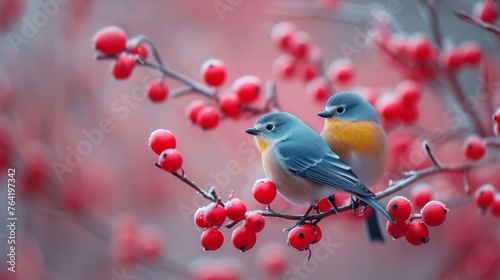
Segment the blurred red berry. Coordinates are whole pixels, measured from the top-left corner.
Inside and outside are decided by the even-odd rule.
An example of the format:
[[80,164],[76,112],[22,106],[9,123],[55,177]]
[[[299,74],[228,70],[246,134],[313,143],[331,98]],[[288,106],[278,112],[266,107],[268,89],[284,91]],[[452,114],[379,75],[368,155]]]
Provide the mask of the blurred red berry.
[[405,80],[398,84],[394,90],[396,94],[397,95],[401,98],[404,103],[408,105],[415,105],[419,100],[422,94],[422,90],[420,84],[414,81],[410,80]]
[[204,229],[209,227],[209,226],[205,221],[205,219],[206,207],[201,207],[197,209],[194,215],[194,221],[197,226]]
[[447,214],[449,210],[446,208],[444,204],[438,201],[430,201],[423,207],[421,211],[422,219],[425,224],[429,226],[438,226],[444,223]]
[[261,83],[260,79],[254,76],[244,76],[239,78],[234,82],[232,87],[233,91],[238,97],[240,102],[245,103],[249,103],[255,101],[258,97],[260,93],[261,89]]
[[199,113],[205,106],[205,102],[204,102],[201,100],[194,100],[187,106],[186,113],[188,117],[191,121],[192,123],[196,123],[198,118]]
[[327,101],[330,95],[329,94],[328,86],[323,78],[317,78],[307,83],[307,85],[305,91],[306,91],[306,95],[314,101],[323,104]]
[[466,157],[471,160],[477,160],[481,159],[484,155],[486,151],[486,145],[485,141],[481,138],[477,136],[470,136],[464,141],[463,146],[463,150]]
[[225,203],[225,208],[227,217],[232,220],[235,221],[239,221],[244,219],[247,210],[246,206],[244,202],[237,198],[233,198],[231,199]]
[[205,129],[211,129],[215,128],[218,124],[220,120],[220,116],[218,111],[214,108],[209,106],[203,108],[199,111],[197,115],[197,119],[196,123]]
[[461,45],[461,51],[463,54],[465,63],[470,66],[477,66],[480,62],[482,58],[483,54],[483,51],[481,47],[478,43],[471,41],[467,42],[466,42]]
[[316,68],[314,64],[310,63],[308,63],[303,71],[303,79],[306,83],[307,82],[315,78],[317,75],[318,74]]
[[491,206],[490,210],[493,216],[498,217],[500,217],[500,193],[497,193],[494,198],[494,200]]
[[157,258],[162,254],[165,248],[165,241],[162,233],[160,229],[154,226],[146,226],[139,229],[138,235],[137,237],[138,241],[137,246],[138,253],[141,258],[149,260]]
[[420,33],[411,34],[406,42],[406,47],[407,53],[409,57],[418,62],[426,62],[435,60],[437,56],[437,51],[435,47],[428,38],[424,35]]
[[289,231],[287,241],[288,245],[291,247],[301,251],[307,249],[311,243],[315,240],[315,236],[314,231],[310,225],[300,225],[296,227]]
[[71,186],[67,186],[62,189],[62,199],[64,203],[64,204],[68,210],[74,213],[79,213],[83,211],[85,207],[84,197],[82,188],[70,185]]
[[225,81],[227,76],[227,71],[225,66],[223,62],[217,59],[209,59],[202,65],[201,70],[201,74],[202,78],[206,84],[211,86],[218,87],[222,85]]
[[493,131],[496,136],[499,137],[500,137],[500,125],[498,123],[494,123],[493,127]]
[[492,0],[483,0],[485,1],[476,2],[473,8],[473,13],[475,17],[487,23],[495,25],[494,24],[496,23],[498,16],[498,12],[496,3]]
[[485,184],[477,189],[475,192],[474,196],[475,202],[477,206],[484,210],[491,206],[494,200],[496,190],[494,186],[490,184]]
[[124,51],[126,46],[127,37],[125,33],[121,28],[114,26],[108,26],[96,32],[93,38],[93,43],[94,49],[104,54],[109,55],[117,55]]
[[149,85],[148,92],[148,97],[154,102],[160,102],[164,100],[169,97],[168,96],[169,90],[163,82],[154,82]]
[[388,233],[393,239],[397,239],[402,237],[405,236],[407,228],[407,224],[408,225],[406,220],[402,220],[404,221],[401,221],[393,223],[389,221],[387,221],[386,225],[386,229]]
[[289,257],[285,247],[281,242],[272,241],[261,245],[258,249],[256,256],[256,261],[269,276],[281,276],[286,270],[289,265]]
[[177,171],[177,170],[181,168],[183,159],[181,154],[178,150],[174,149],[167,149],[162,152],[159,156],[159,160],[158,160],[161,167],[168,172],[172,173]]
[[405,235],[406,240],[411,244],[415,246],[419,246],[423,244],[425,244],[429,242],[429,231],[427,227],[423,222],[419,221],[413,221],[408,224],[407,229]]
[[150,134],[149,141],[149,145],[152,150],[157,154],[160,155],[164,150],[171,149],[175,149],[176,147],[176,139],[172,132],[168,130],[162,129],[158,129],[154,131]]
[[411,200],[413,201],[413,205],[418,209],[420,209],[426,205],[427,203],[433,199],[433,192],[429,184],[423,183],[419,183],[412,188],[410,194]]
[[235,248],[236,248],[242,252],[248,251],[249,250],[255,246],[257,237],[255,232],[253,232],[242,226],[240,226],[235,229],[232,234],[232,242]]
[[211,227],[217,227],[217,228],[223,225],[226,219],[226,211],[224,207],[217,203],[217,204],[213,202],[206,206],[205,214],[204,215],[204,219],[207,225]]
[[404,107],[403,105],[403,110],[401,112],[400,117],[403,122],[407,124],[413,124],[418,120],[419,116],[419,111],[416,105],[405,105]]
[[222,233],[222,232],[215,228],[209,228],[204,230],[201,236],[201,244],[205,251],[211,251],[219,249],[222,245],[224,241],[224,237]]
[[241,116],[242,111],[241,111],[239,98],[235,95],[234,94],[230,94],[221,98],[219,104],[219,108],[222,113],[227,116],[233,118],[237,118]]
[[400,119],[402,115],[404,110],[404,106],[401,101],[396,98],[392,97],[385,97],[384,95],[384,99],[378,99],[383,101],[377,103],[377,107],[379,107],[380,108],[382,117],[388,120],[395,120]]
[[330,203],[327,199],[328,198],[321,198],[317,203],[318,210],[322,213],[330,211],[332,209],[332,205]]
[[296,58],[288,54],[283,54],[277,58],[273,64],[273,70],[276,76],[277,76],[283,79],[289,79],[293,77],[296,71],[297,66],[297,62]]
[[257,233],[261,231],[262,231],[265,226],[265,218],[261,214],[255,213],[251,213],[245,218],[244,227],[248,229],[250,231]]
[[16,23],[16,21],[20,19],[24,9],[25,5],[25,1],[17,0],[2,0],[0,3],[0,30],[5,31],[9,29],[12,24]]
[[462,50],[456,47],[452,47],[446,50],[444,50],[441,54],[441,58],[440,56],[442,66],[446,69],[452,71],[453,71],[459,68],[463,65],[465,61],[465,57],[463,53],[462,54]]
[[322,231],[320,227],[318,226],[320,225],[316,225],[312,226],[312,227],[314,231],[314,240],[310,242],[312,243],[310,244],[315,244],[319,242],[321,240],[322,236]]
[[275,199],[277,191],[275,186],[273,182],[267,179],[260,179],[255,182],[252,188],[252,192],[254,197],[259,203],[264,204],[269,204]]
[[147,60],[147,59],[149,55],[149,51],[146,45],[142,43],[139,43],[134,47],[130,49],[126,50],[131,54],[134,54],[140,57],[143,61]]
[[349,82],[353,79],[354,75],[354,71],[352,63],[349,59],[344,59],[343,57],[342,59],[338,59],[332,62],[329,67],[327,71],[328,76],[334,84],[345,84]]
[[493,117],[492,117],[496,124],[500,126],[500,108],[497,108],[493,115]]
[[402,196],[395,196],[389,201],[386,208],[388,212],[391,216],[396,222],[400,221],[404,221],[408,219],[410,216],[412,211],[412,207],[411,203],[406,197]]
[[129,78],[136,65],[136,58],[130,55],[121,55],[112,65],[112,73],[116,80],[126,79]]
[[290,42],[291,38],[295,32],[297,30],[296,29],[295,25],[289,22],[280,22],[273,26],[270,33],[271,39],[273,42],[279,49],[284,50],[289,50],[290,48]]
[[291,52],[295,57],[300,59],[308,57],[309,54],[311,49],[311,40],[310,35],[306,32],[302,31],[298,31],[294,33],[293,33],[291,37],[290,38],[290,44],[289,42]]

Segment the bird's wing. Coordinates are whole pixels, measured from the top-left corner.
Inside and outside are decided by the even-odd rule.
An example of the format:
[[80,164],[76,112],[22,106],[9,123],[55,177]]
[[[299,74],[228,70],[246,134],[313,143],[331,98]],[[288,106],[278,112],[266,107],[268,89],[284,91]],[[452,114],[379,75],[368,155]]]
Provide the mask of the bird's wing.
[[[332,152],[325,143],[325,147],[318,145],[305,145],[293,142],[289,140],[282,142],[276,146],[275,155],[288,170],[294,175],[302,177],[319,184],[331,186],[361,197],[375,197],[374,193],[360,183],[357,177],[352,171],[349,165],[340,159],[336,154]],[[302,147],[299,149],[296,147]]]

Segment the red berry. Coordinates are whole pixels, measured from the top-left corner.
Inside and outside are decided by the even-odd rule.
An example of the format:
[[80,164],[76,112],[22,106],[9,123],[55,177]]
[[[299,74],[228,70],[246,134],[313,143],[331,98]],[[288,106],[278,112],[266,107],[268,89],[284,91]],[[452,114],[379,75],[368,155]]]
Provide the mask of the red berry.
[[314,239],[311,243],[311,244],[315,244],[319,242],[321,240],[322,236],[322,232],[320,227],[318,226],[320,225],[316,225],[312,226],[312,227],[314,231]]
[[286,249],[283,244],[275,241],[271,241],[259,246],[256,257],[256,261],[269,276],[274,277],[281,276],[285,272],[288,267],[289,261],[289,255]]
[[400,221],[404,221],[408,219],[410,216],[412,211],[412,207],[411,203],[406,197],[402,196],[395,196],[389,201],[387,206],[386,208],[388,212],[396,222]]
[[93,45],[96,50],[104,54],[109,55],[116,55],[120,54],[124,50],[125,50],[127,38],[125,32],[121,28],[114,26],[109,26],[100,30],[94,35],[93,40]]
[[354,70],[351,61],[347,59],[337,59],[330,65],[327,71],[328,75],[332,81],[333,83],[344,84],[349,82],[353,79],[354,75]]
[[423,222],[429,226],[439,226],[445,221],[447,212],[449,211],[445,206],[444,204],[438,201],[430,201],[422,208],[421,213]]
[[499,137],[500,137],[500,125],[496,123],[494,123],[493,127],[493,131],[496,136]]
[[149,53],[149,51],[146,45],[142,43],[140,43],[134,47],[130,49],[128,49],[128,53],[137,55],[138,56],[144,61],[147,60]]
[[481,2],[476,2],[473,8],[473,13],[476,18],[478,18],[484,22],[491,24],[495,24],[497,20],[498,16],[498,12],[496,4],[493,0],[485,0]]
[[404,105],[402,110],[401,113],[400,117],[402,121],[408,124],[412,124],[416,122],[418,119],[419,115],[419,111],[416,105]]
[[229,94],[221,98],[220,102],[219,103],[219,108],[222,113],[229,117],[234,118],[238,118],[241,114],[242,112],[240,106],[240,102],[237,96],[233,94]]
[[233,83],[232,87],[233,91],[238,97],[240,102],[245,103],[249,103],[254,101],[258,98],[261,88],[261,83],[260,79],[254,76],[244,76],[239,78]]
[[222,232],[215,228],[209,228],[204,230],[201,236],[201,244],[205,251],[211,251],[219,249],[222,245],[224,241],[224,237],[222,233]]
[[306,95],[314,101],[323,104],[327,101],[330,95],[329,94],[329,90],[328,86],[326,82],[323,78],[317,78],[307,83],[306,89]]
[[290,49],[292,54],[297,58],[305,58],[309,55],[311,48],[311,39],[308,33],[303,31],[297,31],[291,36],[290,41]]
[[205,219],[206,207],[201,207],[199,208],[198,208],[194,215],[194,221],[197,226],[204,229],[209,227],[209,226],[205,221]]
[[493,115],[493,117],[492,117],[496,124],[500,126],[500,108],[496,109],[496,110]]
[[386,229],[388,233],[393,239],[397,239],[402,237],[406,235],[405,234],[407,229],[407,225],[408,225],[406,221],[401,221],[394,223],[387,221],[386,225]]
[[161,82],[153,82],[153,83],[149,85],[148,92],[148,97],[154,102],[160,102],[166,99],[168,96],[169,91],[165,84]]
[[315,236],[314,231],[310,225],[300,225],[296,227],[289,231],[287,241],[288,245],[291,247],[301,251],[307,249],[311,243],[315,240]]
[[226,219],[226,212],[224,208],[224,207],[217,203],[217,205],[213,202],[206,206],[206,208],[204,218],[205,222],[211,227],[218,227],[222,226]]
[[225,203],[225,207],[226,213],[228,218],[234,221],[239,221],[245,218],[245,215],[247,210],[246,206],[244,202],[237,198],[234,198],[229,200],[229,201]]
[[317,203],[318,210],[322,213],[330,211],[332,209],[332,205],[330,203],[326,198],[321,198]]
[[254,184],[252,188],[252,192],[254,197],[259,203],[264,204],[269,204],[275,199],[277,191],[275,186],[273,182],[267,179],[258,179]]
[[288,54],[283,54],[277,58],[273,64],[273,70],[275,74],[276,75],[284,79],[288,79],[292,78],[295,73],[297,66],[297,59],[294,57]]
[[192,123],[196,123],[198,118],[199,112],[204,108],[205,104],[202,100],[193,100],[187,107],[186,111],[188,116]]
[[250,231],[257,233],[261,231],[262,231],[265,226],[265,218],[261,214],[255,213],[251,213],[245,218],[244,227],[248,229]]
[[162,168],[163,169],[167,171],[172,173],[177,171],[177,170],[181,168],[182,164],[182,156],[180,152],[178,150],[174,149],[167,149],[162,152],[159,156],[159,163]]
[[444,68],[452,71],[457,69],[463,65],[465,61],[465,57],[460,48],[452,47],[443,52],[441,55],[441,63]]
[[415,246],[419,246],[423,244],[425,244],[429,242],[429,231],[427,227],[423,222],[419,221],[413,221],[408,224],[407,229],[405,235],[406,240],[411,244]]
[[235,247],[236,248],[242,252],[248,251],[249,250],[255,246],[257,237],[255,232],[253,232],[242,226],[240,226],[233,231],[232,236],[232,242]]
[[171,131],[163,129],[158,129],[154,131],[150,134],[149,141],[149,145],[152,150],[157,154],[160,155],[164,150],[171,149],[175,149],[176,147],[176,141],[175,137]]
[[419,100],[421,96],[422,92],[420,84],[414,81],[410,80],[405,80],[397,85],[394,91],[402,100],[405,104],[410,105],[415,105]]
[[197,119],[196,123],[200,125],[202,128],[207,129],[211,129],[215,128],[218,124],[220,120],[219,112],[214,108],[212,107],[203,107],[198,113]]
[[493,203],[490,210],[493,216],[498,217],[500,217],[500,193],[497,193],[495,196]]
[[472,42],[467,42],[463,43],[461,47],[461,51],[463,54],[464,58],[464,62],[471,66],[477,66],[480,62],[482,58],[483,52],[481,47],[478,43],[474,42],[470,41]]
[[473,160],[477,160],[481,159],[484,155],[486,151],[486,144],[484,140],[476,136],[471,136],[467,138],[463,144],[463,149],[465,156],[469,159]]
[[424,183],[420,183],[412,188],[410,195],[414,205],[416,208],[420,209],[426,205],[427,203],[433,199],[433,192],[429,184]]
[[315,65],[311,63],[309,63],[304,70],[303,74],[303,78],[305,82],[307,82],[311,80],[316,77],[318,73],[317,72]]
[[290,48],[290,42],[291,38],[295,32],[297,30],[296,29],[295,25],[289,22],[280,22],[273,26],[270,33],[271,39],[278,48],[282,50],[289,50]]
[[164,237],[160,229],[154,226],[147,226],[140,228],[137,238],[138,238],[137,250],[140,257],[149,260],[154,259],[159,257],[164,250],[165,244]]
[[420,33],[415,33],[410,36],[406,42],[406,47],[407,53],[409,57],[416,61],[421,62],[425,62],[434,60],[436,58],[437,54],[436,48],[434,46],[426,36]]
[[127,79],[131,75],[133,70],[134,70],[136,64],[136,60],[135,57],[128,55],[121,55],[112,65],[112,73],[116,80],[125,79]]
[[486,209],[491,206],[494,200],[496,190],[493,185],[489,184],[485,184],[476,190],[474,195],[475,201],[477,205],[478,206],[483,209]]
[[211,86],[218,87],[222,85],[225,81],[227,76],[227,71],[225,66],[223,62],[219,60],[215,59],[209,59],[202,65],[201,70],[201,75],[203,79],[206,84]]

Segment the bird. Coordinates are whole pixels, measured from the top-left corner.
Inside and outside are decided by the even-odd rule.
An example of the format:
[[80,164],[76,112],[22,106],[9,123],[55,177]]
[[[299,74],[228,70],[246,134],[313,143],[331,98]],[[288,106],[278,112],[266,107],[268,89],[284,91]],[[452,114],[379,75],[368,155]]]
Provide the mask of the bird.
[[383,214],[390,222],[394,221],[384,207],[379,204],[375,198],[375,194],[362,184],[347,163],[340,159],[338,155],[332,151],[328,145],[320,135],[298,118],[289,113],[277,111],[265,114],[256,121],[253,127],[244,130],[255,138],[256,145],[262,156],[262,166],[267,178],[273,182],[278,192],[290,203],[300,207],[308,207],[307,211],[298,223],[303,222],[305,218],[321,198],[330,197],[339,192],[347,192]]
[[[324,111],[318,113],[319,116],[325,118],[324,128],[320,134],[332,151],[351,167],[351,169],[357,176],[359,181],[366,186],[374,186],[380,181],[384,174],[387,162],[388,150],[387,138],[384,130],[380,124],[379,119],[373,106],[359,94],[348,92],[340,92],[332,95],[326,103]],[[366,219],[369,238],[372,241],[379,241],[383,242],[384,240],[376,214],[374,213]]]

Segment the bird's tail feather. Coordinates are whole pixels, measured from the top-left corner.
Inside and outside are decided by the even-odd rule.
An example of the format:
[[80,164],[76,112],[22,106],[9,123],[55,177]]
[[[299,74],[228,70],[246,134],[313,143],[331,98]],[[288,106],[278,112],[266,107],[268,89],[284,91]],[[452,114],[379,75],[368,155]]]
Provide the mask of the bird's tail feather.
[[383,214],[388,220],[394,223],[394,220],[382,205],[381,205],[372,197],[359,197],[359,199],[360,199],[372,207],[376,210]]

